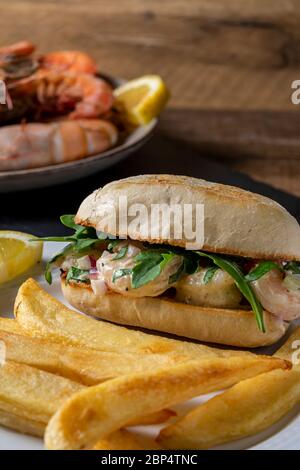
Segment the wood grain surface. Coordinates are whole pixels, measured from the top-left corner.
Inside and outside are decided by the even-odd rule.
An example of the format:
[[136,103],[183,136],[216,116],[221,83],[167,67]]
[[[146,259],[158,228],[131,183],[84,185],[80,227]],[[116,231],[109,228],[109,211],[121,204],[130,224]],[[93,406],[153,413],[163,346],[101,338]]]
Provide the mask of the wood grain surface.
[[0,37],[3,44],[26,38],[33,40],[42,52],[57,49],[79,49],[88,51],[97,59],[100,70],[128,79],[147,73],[160,73],[167,82],[172,93],[170,104],[162,118],[160,129],[165,134],[190,142],[211,158],[219,159],[256,178],[300,195],[300,107],[291,103],[291,82],[300,78],[300,0],[64,0],[15,0],[10,2],[0,0]]

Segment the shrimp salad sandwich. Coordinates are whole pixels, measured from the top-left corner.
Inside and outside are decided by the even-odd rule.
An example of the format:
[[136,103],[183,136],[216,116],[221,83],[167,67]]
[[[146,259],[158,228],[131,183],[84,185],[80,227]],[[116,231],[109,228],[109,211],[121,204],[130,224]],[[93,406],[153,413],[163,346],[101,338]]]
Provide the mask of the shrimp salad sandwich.
[[[64,296],[73,306],[86,313],[115,323],[156,330],[198,340],[242,347],[254,347],[272,344],[283,336],[290,322],[300,316],[300,255],[300,228],[296,220],[279,204],[263,196],[233,187],[184,176],[164,175],[143,175],[115,181],[94,192],[84,200],[75,216],[62,216],[60,221],[75,232],[65,237],[49,237],[44,240],[69,242],[67,246],[47,264],[46,279],[51,282],[51,270],[55,265],[61,269],[61,283]],[[184,235],[179,239],[166,232],[163,220],[158,223],[162,229],[159,236],[146,230],[145,220],[136,224],[133,215],[127,225],[116,224],[116,219],[121,220],[120,198],[125,198],[129,207],[136,205],[149,211],[155,204],[174,205],[179,209],[187,205],[199,204],[204,207],[203,220],[204,231],[201,249],[187,249],[190,241]],[[174,230],[176,222],[170,217],[169,224]],[[106,218],[102,215],[106,207]]]

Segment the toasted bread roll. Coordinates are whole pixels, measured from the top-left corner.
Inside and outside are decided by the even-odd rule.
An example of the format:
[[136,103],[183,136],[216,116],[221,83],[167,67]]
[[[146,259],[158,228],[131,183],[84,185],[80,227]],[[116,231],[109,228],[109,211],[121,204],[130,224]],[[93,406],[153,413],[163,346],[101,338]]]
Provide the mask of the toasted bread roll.
[[[152,204],[182,205],[187,204],[204,204],[204,241],[203,250],[219,253],[262,259],[300,260],[300,227],[296,220],[287,210],[271,199],[239,188],[185,176],[167,175],[142,175],[115,181],[95,191],[82,202],[76,217],[76,222],[83,225],[92,226],[107,233],[120,236],[127,236],[134,240],[144,240],[153,243],[166,243],[172,245],[184,247],[191,241],[183,236],[181,240],[161,237],[153,238],[148,232],[148,220],[136,228],[129,223],[137,216],[128,217],[127,230],[120,232],[115,222],[115,212],[119,218],[120,212],[119,198],[126,196],[129,204],[142,204],[150,211]],[[170,235],[175,233],[175,221],[171,216],[170,225]],[[108,217],[102,218],[103,211],[106,206]],[[158,233],[164,233],[161,225]]]
[[119,294],[110,293],[106,294],[96,294],[88,285],[81,283],[66,283],[63,278],[61,283],[64,296],[69,301],[71,305],[87,314],[119,324],[146,328],[202,341],[241,347],[256,347],[272,344],[282,337],[286,331],[288,324],[264,311],[264,318],[266,326],[266,334],[258,330],[254,315],[252,311],[209,308],[194,306],[159,297],[130,298]]

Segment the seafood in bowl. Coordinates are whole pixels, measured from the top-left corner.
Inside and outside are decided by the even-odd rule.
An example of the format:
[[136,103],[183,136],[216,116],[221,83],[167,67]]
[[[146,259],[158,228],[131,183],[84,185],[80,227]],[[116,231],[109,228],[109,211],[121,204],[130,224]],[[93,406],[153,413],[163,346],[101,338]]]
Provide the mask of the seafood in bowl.
[[[97,64],[88,54],[78,51],[58,51],[39,56],[35,54],[35,45],[27,41],[23,41],[0,49],[0,79],[4,80],[6,91],[6,105],[0,105],[0,171],[13,171],[46,166],[85,158],[108,150],[119,144],[137,126],[146,124],[145,120],[130,122],[131,111],[128,107],[140,107],[143,111],[148,105],[149,99],[156,102],[155,112],[147,116],[148,121],[156,117],[166,103],[168,95],[165,86],[159,76],[149,76],[152,82],[147,88],[143,83],[143,95],[135,86],[136,81],[132,81],[132,91],[129,82],[124,94],[121,87],[115,91],[109,81],[97,75]],[[153,77],[160,78],[158,93],[153,86]],[[130,101],[126,98],[130,92]],[[144,99],[144,106],[139,105]]]

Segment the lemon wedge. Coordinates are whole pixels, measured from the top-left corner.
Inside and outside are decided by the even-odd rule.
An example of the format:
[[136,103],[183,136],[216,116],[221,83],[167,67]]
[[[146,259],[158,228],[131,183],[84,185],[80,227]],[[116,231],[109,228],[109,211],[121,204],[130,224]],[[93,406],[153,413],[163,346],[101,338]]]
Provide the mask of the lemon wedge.
[[165,106],[170,96],[169,92],[162,78],[156,75],[148,75],[130,81],[114,90],[115,102],[117,108],[128,120],[131,124],[139,126],[148,124],[152,119],[158,116]]
[[11,280],[29,269],[41,259],[43,246],[42,242],[38,241],[37,242],[29,241],[35,238],[35,237],[29,234],[15,231],[0,231],[0,284]]

